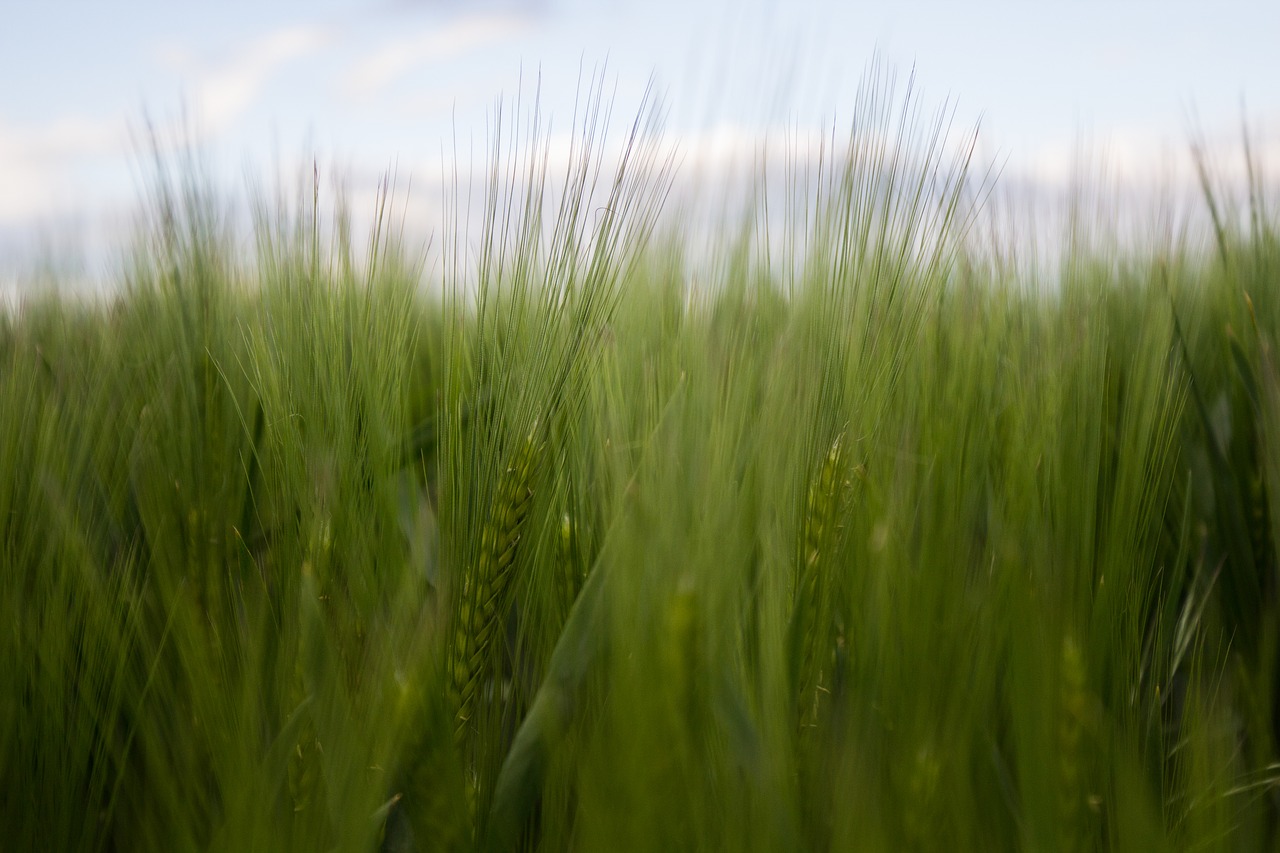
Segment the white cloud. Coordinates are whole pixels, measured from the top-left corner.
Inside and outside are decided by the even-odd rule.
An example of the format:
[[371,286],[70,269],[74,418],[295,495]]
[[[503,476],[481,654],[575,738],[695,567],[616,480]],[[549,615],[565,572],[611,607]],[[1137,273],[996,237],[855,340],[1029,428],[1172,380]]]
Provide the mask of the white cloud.
[[509,14],[470,15],[457,19],[445,26],[412,36],[386,42],[371,55],[356,65],[345,88],[349,95],[363,97],[376,93],[418,65],[455,59],[470,52],[508,40],[530,30],[534,22],[528,17]]
[[[1086,181],[1119,181],[1137,189],[1194,189],[1199,187],[1190,134],[1171,135],[1131,128],[1117,128],[1093,138],[1088,137],[1076,142],[1061,140],[1046,142],[1027,152],[1012,152],[1010,171],[1016,176],[1053,189],[1063,189],[1082,179]],[[1202,141],[1202,150],[1214,178],[1232,185],[1242,185],[1247,179],[1248,166],[1240,132],[1217,132]],[[1252,143],[1253,162],[1261,165],[1264,175],[1271,174],[1280,166],[1280,137],[1265,130],[1255,133]]]
[[300,27],[281,30],[255,41],[231,62],[220,68],[203,74],[196,87],[196,103],[207,126],[215,132],[224,128],[233,121],[251,105],[273,73],[289,62],[311,54],[323,47],[329,40],[328,34],[316,28]]
[[197,57],[187,44],[181,41],[165,39],[155,43],[152,47],[151,53],[155,61],[166,70],[184,75],[192,73],[197,67]]
[[[104,189],[92,172],[108,161],[117,178],[126,172],[130,150],[134,149],[125,115],[103,118],[80,115],[65,115],[48,123],[27,125],[0,124],[0,223],[29,223],[38,218],[65,213],[95,210],[105,203],[120,203],[119,199],[104,199]],[[205,129],[216,132],[226,127],[252,103],[272,74],[285,64],[316,51],[327,42],[327,34],[315,28],[283,29],[251,43],[222,67],[199,69],[190,54],[177,45],[164,44],[157,47],[159,64],[188,72],[194,79],[191,91]]]
[[83,187],[78,187],[79,169],[96,158],[124,154],[127,150],[127,135],[124,123],[100,120],[82,116],[66,116],[47,124],[32,126],[15,126],[0,124],[0,222],[14,223],[72,208],[85,202]]

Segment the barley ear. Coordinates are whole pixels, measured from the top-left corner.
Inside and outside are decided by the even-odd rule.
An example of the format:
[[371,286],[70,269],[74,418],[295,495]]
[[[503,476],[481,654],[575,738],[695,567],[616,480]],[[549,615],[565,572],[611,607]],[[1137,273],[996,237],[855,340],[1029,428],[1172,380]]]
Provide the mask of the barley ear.
[[475,711],[479,688],[486,678],[507,597],[511,572],[533,495],[533,479],[542,449],[536,425],[516,451],[500,478],[493,510],[483,528],[478,561],[465,573],[461,605],[455,624],[454,640],[449,671],[456,704],[455,739],[461,740]]
[[812,724],[816,717],[823,676],[819,657],[831,644],[831,592],[824,568],[836,531],[844,482],[844,433],[835,438],[808,488],[795,583],[790,631],[792,677],[798,724],[802,728]]
[[[312,811],[323,801],[324,793],[322,789],[323,781],[320,763],[321,748],[314,723],[309,713],[304,712],[305,716],[301,722],[298,737],[289,756],[288,771],[288,789],[294,813],[300,814]],[[291,690],[291,698],[296,706],[300,706],[305,699],[306,693],[300,662],[295,668]]]
[[1082,807],[1086,801],[1085,777],[1083,743],[1088,702],[1085,665],[1079,645],[1070,634],[1063,639],[1059,689],[1060,707],[1057,736],[1059,756],[1059,814],[1062,836],[1062,850],[1082,850],[1084,845],[1083,823],[1087,815]]
[[321,847],[330,844],[333,830],[325,765],[325,755],[316,716],[314,703],[327,663],[323,640],[327,626],[321,610],[321,598],[313,572],[304,564],[300,579],[298,641],[288,688],[289,705],[295,709],[286,727],[291,733],[287,769],[287,789],[292,810],[295,837],[301,846]]

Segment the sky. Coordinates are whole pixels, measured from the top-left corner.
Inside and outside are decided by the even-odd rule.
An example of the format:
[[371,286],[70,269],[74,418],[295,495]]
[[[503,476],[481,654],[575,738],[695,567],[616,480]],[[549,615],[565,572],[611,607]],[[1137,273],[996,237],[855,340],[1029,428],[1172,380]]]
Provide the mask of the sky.
[[1280,161],[1280,50],[1280,2],[1027,2],[836,2],[829,0],[408,0],[182,3],[148,1],[8,3],[0,43],[0,261],[11,269],[51,245],[118,241],[143,189],[147,128],[196,139],[219,180],[232,185],[314,161],[367,194],[389,168],[429,200],[444,163],[483,148],[498,99],[539,97],[543,117],[567,141],[576,97],[591,78],[602,77],[616,116],[631,119],[650,86],[666,106],[666,135],[693,165],[749,156],[763,140],[821,134],[848,125],[859,83],[873,64],[904,77],[912,72],[923,103],[952,105],[959,128],[979,125],[980,155],[1000,164],[1004,180],[1047,189],[1063,185],[1082,142],[1105,154],[1115,174],[1138,181],[1158,181],[1197,131],[1224,163],[1239,155],[1242,118],[1247,116],[1264,163]]

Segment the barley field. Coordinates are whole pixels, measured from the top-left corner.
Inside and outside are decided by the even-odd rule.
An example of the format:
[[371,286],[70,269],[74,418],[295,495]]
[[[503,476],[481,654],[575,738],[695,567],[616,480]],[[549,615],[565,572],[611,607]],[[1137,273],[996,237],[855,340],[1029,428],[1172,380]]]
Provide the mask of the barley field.
[[869,90],[852,123],[795,182],[788,211],[751,210],[707,252],[693,253],[661,211],[677,166],[648,113],[603,168],[596,113],[586,109],[568,171],[550,175],[536,134],[496,136],[479,229],[441,234],[429,265],[400,238],[387,196],[367,236],[310,185],[237,228],[193,168],[158,157],[137,238],[106,298],[31,294],[0,316],[0,843],[11,850],[1259,851],[1280,845],[1280,512],[1269,497],[1280,484],[1280,241],[1261,177],[1237,217],[1202,162],[1211,239],[1103,250],[1067,243],[1052,270],[1033,274],[973,241],[992,179],[961,131],[908,95]]

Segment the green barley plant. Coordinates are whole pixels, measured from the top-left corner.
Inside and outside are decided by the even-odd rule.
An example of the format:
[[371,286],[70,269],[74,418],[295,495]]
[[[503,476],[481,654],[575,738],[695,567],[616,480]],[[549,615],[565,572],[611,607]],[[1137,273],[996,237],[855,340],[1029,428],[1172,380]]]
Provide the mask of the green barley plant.
[[831,598],[830,583],[823,573],[823,565],[835,542],[838,522],[844,513],[845,472],[844,437],[843,433],[836,437],[822,462],[819,472],[808,488],[804,512],[803,531],[790,618],[789,637],[791,643],[793,690],[796,697],[799,726],[813,725],[823,691],[823,668],[830,675],[830,663],[823,660],[833,656],[834,633],[831,624]]
[[580,96],[564,171],[552,170],[550,123],[534,101],[497,106],[482,180],[454,173],[444,232],[420,255],[408,250],[392,180],[383,183],[365,246],[314,166],[291,194],[254,191],[245,223],[191,155],[156,156],[135,242],[100,302],[34,293],[0,316],[0,834],[13,850],[983,850],[1267,850],[1280,843],[1280,575],[1278,571],[1280,252],[1271,188],[1250,146],[1246,192],[1236,201],[1201,159],[1208,241],[1188,230],[1158,245],[1089,244],[1085,222],[1070,227],[1059,264],[1034,270],[972,239],[993,183],[947,108],[929,112],[914,85],[879,67],[869,73],[848,126],[777,175],[760,175],[759,205],[704,246],[664,204],[679,169],[655,100],[621,134],[598,79]]
[[467,571],[463,579],[461,608],[457,615],[449,670],[458,710],[455,736],[461,740],[479,700],[482,679],[493,676],[488,665],[500,627],[500,618],[507,609],[507,592],[517,547],[521,539],[533,494],[531,487],[542,447],[536,430],[525,438],[499,480],[493,512],[481,535],[479,563]]

